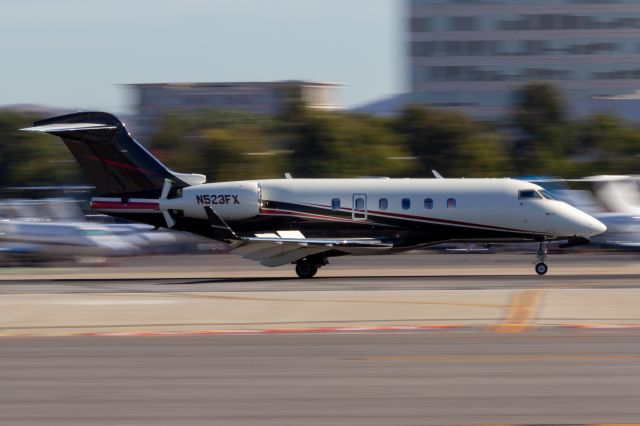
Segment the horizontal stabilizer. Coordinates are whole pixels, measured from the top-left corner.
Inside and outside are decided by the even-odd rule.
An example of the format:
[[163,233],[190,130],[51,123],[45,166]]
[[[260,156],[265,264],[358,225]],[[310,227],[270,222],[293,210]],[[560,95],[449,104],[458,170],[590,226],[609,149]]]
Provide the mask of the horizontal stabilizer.
[[36,126],[20,129],[22,131],[49,133],[56,133],[77,131],[96,130],[114,130],[118,127],[111,125],[96,123],[58,123],[46,125]]
[[25,131],[51,134],[61,138],[95,187],[96,196],[114,196],[144,198],[158,198],[165,180],[170,179],[176,189],[205,182],[206,177],[202,175],[177,173],[167,168],[143,146],[133,139],[122,122],[116,117],[110,114],[101,112],[80,112],[51,118],[35,122],[32,127],[21,129]]

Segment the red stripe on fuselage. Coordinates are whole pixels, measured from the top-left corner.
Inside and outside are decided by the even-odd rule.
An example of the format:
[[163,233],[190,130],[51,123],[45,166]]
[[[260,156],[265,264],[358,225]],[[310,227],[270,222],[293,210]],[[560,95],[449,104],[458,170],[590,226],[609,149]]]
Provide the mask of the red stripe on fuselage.
[[[340,218],[329,216],[314,214],[285,210],[273,209],[269,209],[261,208],[260,211],[261,214],[270,215],[280,215],[293,216],[307,218],[326,220],[335,221],[348,222],[352,222],[352,220],[347,218]],[[363,221],[357,221],[361,223],[365,221]]]
[[159,203],[155,202],[132,202],[126,203],[106,201],[91,201],[91,209],[106,209],[129,210],[139,209],[144,210],[159,210]]

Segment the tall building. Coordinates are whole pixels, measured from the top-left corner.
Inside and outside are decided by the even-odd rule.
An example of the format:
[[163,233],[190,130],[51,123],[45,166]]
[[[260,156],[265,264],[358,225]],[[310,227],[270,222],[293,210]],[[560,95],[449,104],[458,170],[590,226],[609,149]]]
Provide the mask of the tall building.
[[409,42],[410,101],[463,112],[480,119],[497,120],[504,117],[513,101],[513,91],[527,81],[549,81],[563,91],[571,112],[575,115],[582,115],[597,110],[597,99],[610,99],[640,90],[640,0],[409,0],[408,28]]
[[328,110],[342,109],[337,100],[337,91],[342,86],[332,83],[304,81],[274,81],[276,82],[166,83],[132,84],[128,86],[135,90],[137,115],[135,124],[136,132],[144,138],[154,131],[158,120],[169,112],[190,112],[213,108],[231,110],[238,110],[268,115],[276,115],[283,111],[289,102],[303,102],[308,108]]

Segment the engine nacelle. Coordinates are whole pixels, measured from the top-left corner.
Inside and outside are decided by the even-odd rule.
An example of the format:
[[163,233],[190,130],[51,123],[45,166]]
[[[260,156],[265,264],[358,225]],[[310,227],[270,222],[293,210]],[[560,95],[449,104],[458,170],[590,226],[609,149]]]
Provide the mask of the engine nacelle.
[[204,207],[209,206],[215,210],[224,220],[243,220],[258,216],[260,209],[260,190],[257,182],[248,181],[228,182],[204,184],[184,188],[173,196],[160,202],[160,209],[165,210],[182,210],[187,217],[207,219]]

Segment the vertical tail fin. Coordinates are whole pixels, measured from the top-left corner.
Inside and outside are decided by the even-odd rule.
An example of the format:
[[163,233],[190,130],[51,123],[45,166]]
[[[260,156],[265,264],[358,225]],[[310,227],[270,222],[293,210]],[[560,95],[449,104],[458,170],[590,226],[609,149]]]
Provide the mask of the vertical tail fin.
[[116,195],[126,197],[159,198],[165,179],[170,179],[177,188],[202,183],[207,179],[202,175],[177,173],[170,170],[130,136],[123,123],[116,117],[110,114],[101,112],[86,112],[60,116],[35,122],[33,127],[21,130],[47,133],[60,137],[74,156],[96,189],[96,196]]

